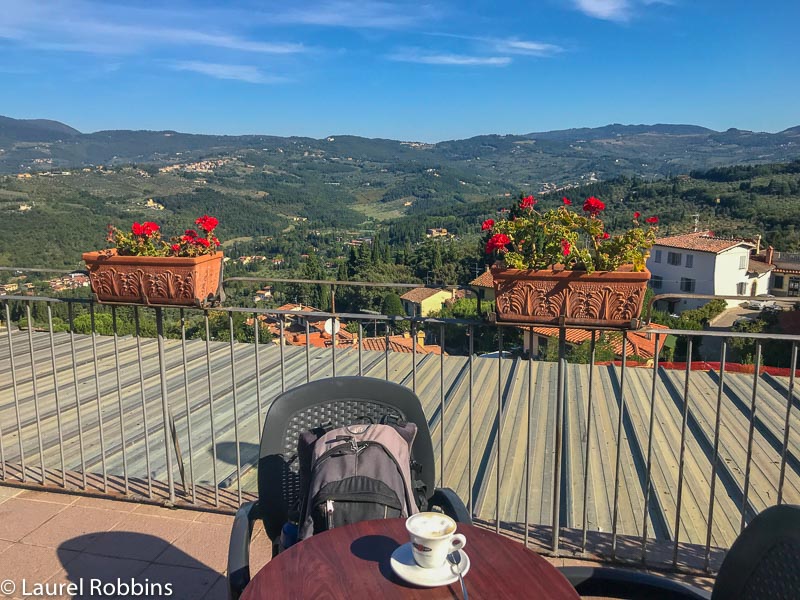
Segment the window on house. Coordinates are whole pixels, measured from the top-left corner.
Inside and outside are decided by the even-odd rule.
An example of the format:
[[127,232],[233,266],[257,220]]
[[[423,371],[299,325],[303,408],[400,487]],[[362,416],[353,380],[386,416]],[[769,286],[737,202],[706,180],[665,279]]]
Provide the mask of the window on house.
[[747,284],[746,282],[742,282],[737,284],[737,294],[740,295],[745,295],[747,292]]
[[681,278],[680,287],[681,292],[694,293],[695,289],[695,285],[696,281],[694,279],[686,278]]
[[662,251],[660,250],[655,250],[654,257],[654,262],[657,263],[661,263],[661,259]]
[[746,269],[748,265],[748,256],[746,255],[742,255],[741,257],[740,255],[739,265],[739,269],[742,270]]
[[668,252],[667,261],[669,265],[677,266],[681,266],[681,260],[682,254],[673,252]]
[[660,276],[652,276],[650,281],[652,290],[653,289],[662,289],[663,282],[663,278]]
[[688,268],[692,268],[693,266],[693,255],[689,254],[686,255],[685,267]]
[[783,289],[784,285],[784,276],[782,275],[774,275],[773,278],[773,286],[774,288]]

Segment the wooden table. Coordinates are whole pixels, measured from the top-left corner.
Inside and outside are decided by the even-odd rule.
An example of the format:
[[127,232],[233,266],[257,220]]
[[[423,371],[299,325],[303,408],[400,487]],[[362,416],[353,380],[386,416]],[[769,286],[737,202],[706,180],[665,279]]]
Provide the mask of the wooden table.
[[[410,599],[463,598],[459,582],[435,588],[420,588],[406,583],[395,575],[390,566],[390,556],[398,546],[409,541],[404,518],[363,522],[330,530],[299,543],[272,559],[252,580],[243,593],[241,600],[265,600],[273,598],[349,600],[355,598]],[[459,523],[457,529],[467,537],[466,551],[471,561],[471,567],[464,579],[470,600],[503,598],[548,600],[579,599],[578,595],[566,579],[546,560],[516,541],[487,530]]]

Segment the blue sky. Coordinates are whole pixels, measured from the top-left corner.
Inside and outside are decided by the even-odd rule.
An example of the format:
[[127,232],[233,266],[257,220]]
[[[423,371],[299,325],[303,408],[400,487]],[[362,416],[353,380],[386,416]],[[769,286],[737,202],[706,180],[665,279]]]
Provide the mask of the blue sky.
[[744,0],[463,0],[404,2],[381,0],[193,2],[26,0],[0,0],[0,114],[15,118],[55,118],[86,132],[104,129],[170,129],[200,133],[300,135],[316,137],[346,133],[409,140],[437,141],[490,133],[521,133],[613,123],[693,123],[723,130],[730,127],[773,132],[800,124],[800,45],[798,0],[772,0],[765,4]]

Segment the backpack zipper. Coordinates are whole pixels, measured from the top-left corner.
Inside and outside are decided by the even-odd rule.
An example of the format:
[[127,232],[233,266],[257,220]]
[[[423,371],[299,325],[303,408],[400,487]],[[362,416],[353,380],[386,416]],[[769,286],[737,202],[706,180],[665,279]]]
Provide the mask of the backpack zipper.
[[334,502],[331,498],[326,501],[326,512],[327,526],[329,530],[334,527],[333,522]]

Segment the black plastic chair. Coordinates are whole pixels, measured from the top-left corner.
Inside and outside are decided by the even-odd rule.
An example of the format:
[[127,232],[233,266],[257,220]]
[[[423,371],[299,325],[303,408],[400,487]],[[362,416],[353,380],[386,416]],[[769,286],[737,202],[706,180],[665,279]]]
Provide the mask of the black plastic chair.
[[430,431],[419,398],[408,388],[383,380],[364,377],[338,377],[310,382],[279,395],[269,408],[262,433],[258,466],[258,501],[246,503],[237,511],[231,535],[228,558],[228,576],[229,598],[237,600],[250,580],[249,549],[253,526],[257,519],[262,519],[267,534],[273,543],[273,555],[276,551],[281,530],[289,511],[296,503],[299,493],[297,439],[300,432],[328,423],[338,427],[362,421],[366,417],[377,423],[386,415],[394,415],[417,425],[418,431],[412,449],[412,459],[422,466],[418,477],[425,483],[428,509],[439,509],[459,522],[471,523],[471,517],[463,503],[453,491],[447,488],[435,489],[435,463]]
[[735,541],[725,556],[711,593],[659,576],[636,571],[612,568],[564,567],[559,569],[581,595],[594,595],[625,599],[674,600],[794,600],[800,599],[800,506],[781,505],[768,508],[755,517]]

